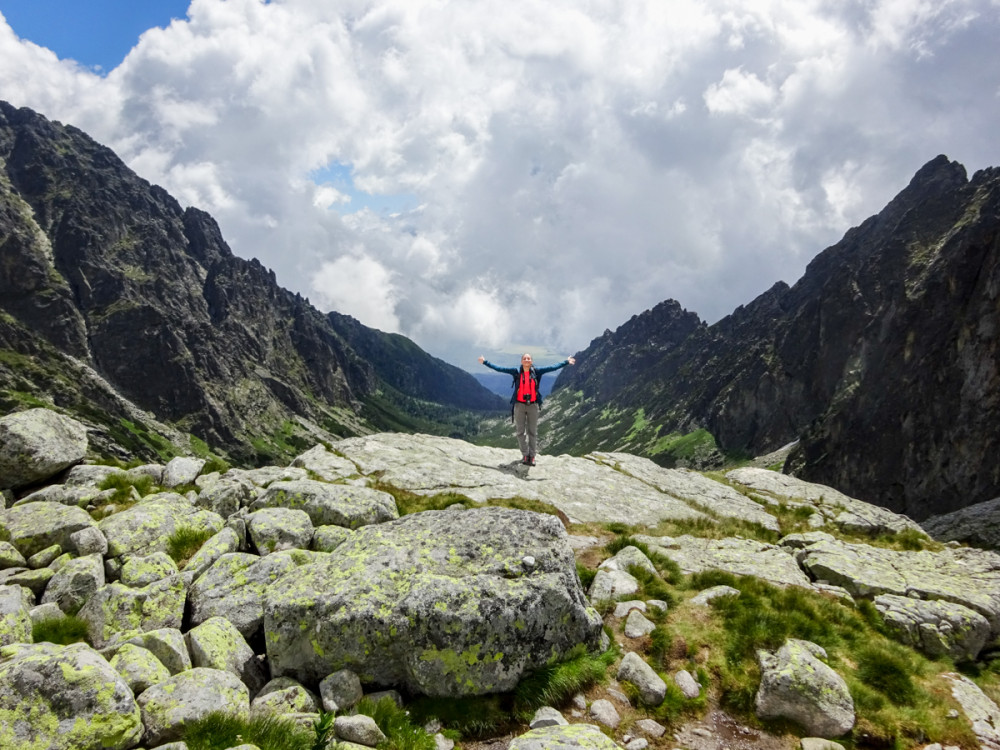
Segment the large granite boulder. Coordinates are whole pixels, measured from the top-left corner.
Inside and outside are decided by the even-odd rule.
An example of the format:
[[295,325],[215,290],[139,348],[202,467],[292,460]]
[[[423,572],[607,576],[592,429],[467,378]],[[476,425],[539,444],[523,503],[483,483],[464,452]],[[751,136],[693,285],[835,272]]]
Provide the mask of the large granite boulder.
[[267,508],[284,508],[305,511],[314,526],[334,525],[355,529],[367,524],[380,523],[398,518],[399,514],[393,497],[387,493],[365,487],[350,485],[337,485],[310,479],[272,483],[261,496],[249,505],[251,511]]
[[561,523],[551,516],[501,508],[479,508],[465,511],[430,511],[359,529],[322,562],[295,570],[267,589],[264,610],[266,648],[273,676],[289,675],[309,686],[338,670],[351,669],[366,683],[404,687],[414,693],[436,696],[462,696],[512,690],[524,673],[546,664],[581,643],[596,649],[601,635],[602,618],[587,603],[576,574],[574,558]]
[[191,585],[188,596],[191,625],[198,625],[213,617],[222,617],[233,623],[246,640],[252,640],[259,632],[264,620],[264,592],[269,585],[297,567],[315,562],[324,558],[323,553],[295,550],[283,550],[263,557],[241,552],[223,554]]
[[147,746],[153,747],[182,738],[184,729],[187,724],[216,711],[232,713],[246,713],[249,709],[249,692],[237,676],[227,671],[207,668],[194,668],[174,676],[147,689],[137,698],[145,730],[143,741]]
[[757,715],[764,719],[787,719],[803,727],[809,735],[828,738],[841,736],[852,729],[855,719],[853,700],[844,679],[825,663],[826,653],[820,646],[807,641],[790,639],[774,654],[761,651],[758,655],[761,669],[761,682],[755,705]]
[[987,641],[991,632],[990,623],[982,615],[957,603],[938,600],[928,601],[890,594],[875,596],[874,603],[887,625],[902,642],[921,650],[933,658],[946,655],[958,662],[975,660]]
[[182,577],[178,574],[154,582],[139,588],[134,588],[118,583],[109,583],[92,594],[77,615],[86,622],[90,641],[97,648],[117,644],[142,632],[167,628],[178,629],[183,621],[186,593]]
[[235,674],[247,687],[251,697],[255,696],[267,681],[263,666],[236,627],[223,617],[213,617],[191,629],[185,636],[194,667],[204,667],[223,670]]
[[108,541],[108,557],[116,557],[127,555],[147,556],[155,552],[165,552],[169,538],[176,531],[184,529],[220,531],[224,525],[222,517],[215,513],[195,507],[184,497],[175,493],[165,492],[144,497],[140,502],[133,506],[101,520],[98,525]]
[[10,541],[24,557],[28,558],[40,551],[56,544],[65,550],[74,548],[71,542],[71,536],[78,531],[96,526],[95,522],[86,511],[78,507],[66,506],[56,503],[38,502],[19,505],[0,512],[0,527],[5,527],[9,533]]
[[0,489],[21,487],[48,479],[83,460],[88,447],[86,428],[77,421],[48,409],[36,408],[0,417]]
[[46,643],[42,644],[10,646],[0,650],[0,747],[21,750],[78,750],[82,748],[103,748],[107,750],[125,750],[137,746],[143,731],[139,709],[128,685],[101,655],[85,644],[75,644],[63,647]]

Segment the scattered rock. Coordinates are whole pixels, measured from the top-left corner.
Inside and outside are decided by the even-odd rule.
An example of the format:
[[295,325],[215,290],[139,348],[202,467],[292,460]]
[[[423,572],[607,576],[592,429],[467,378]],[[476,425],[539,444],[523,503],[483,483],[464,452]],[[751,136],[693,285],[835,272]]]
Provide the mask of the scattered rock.
[[635,652],[627,652],[622,660],[617,675],[618,680],[630,682],[638,689],[641,701],[648,706],[657,706],[663,701],[666,694],[666,684],[646,661]]

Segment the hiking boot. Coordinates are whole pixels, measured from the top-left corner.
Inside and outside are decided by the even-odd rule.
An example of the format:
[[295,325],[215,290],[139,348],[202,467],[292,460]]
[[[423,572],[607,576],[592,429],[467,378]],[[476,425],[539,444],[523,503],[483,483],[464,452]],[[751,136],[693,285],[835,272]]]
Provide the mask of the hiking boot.
[[532,455],[527,457],[527,461],[528,465],[533,466],[537,465],[536,464],[534,455]]
[[525,465],[530,465],[531,461],[530,462],[530,457],[526,455],[524,455],[521,463]]

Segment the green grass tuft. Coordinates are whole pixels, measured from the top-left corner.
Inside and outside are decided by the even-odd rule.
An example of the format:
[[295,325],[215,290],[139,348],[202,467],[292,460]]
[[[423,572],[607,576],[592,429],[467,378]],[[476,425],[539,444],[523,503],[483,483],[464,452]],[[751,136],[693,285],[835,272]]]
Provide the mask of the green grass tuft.
[[917,689],[912,676],[916,667],[909,655],[900,648],[891,648],[888,643],[868,645],[858,652],[857,675],[864,684],[880,692],[893,704],[899,706],[910,706],[915,703],[917,696]]
[[211,529],[203,528],[198,529],[189,527],[181,527],[171,534],[167,541],[166,552],[181,568],[201,547],[214,533]]
[[224,750],[242,744],[254,744],[261,750],[313,750],[316,739],[316,731],[302,726],[296,722],[273,714],[254,714],[248,715],[214,712],[185,725],[183,739],[189,750]]
[[567,658],[562,661],[535,671],[520,682],[514,692],[514,702],[513,711],[515,718],[521,721],[528,721],[537,709],[543,706],[561,706],[578,692],[605,679],[608,668],[618,656],[614,648],[599,654],[587,652],[581,644],[571,651]]
[[386,697],[377,702],[365,697],[355,706],[354,711],[371,717],[388,739],[378,745],[379,750],[434,750],[435,744],[433,737],[425,732],[422,727],[414,724],[409,713],[398,705],[390,698]]
[[61,617],[47,618],[34,623],[32,627],[32,638],[34,643],[47,642],[60,645],[67,645],[80,642],[89,643],[89,636],[86,622],[75,615],[66,615]]
[[110,474],[97,486],[101,490],[115,490],[114,494],[108,502],[118,506],[127,506],[134,503],[132,492],[133,488],[140,498],[153,492],[155,485],[152,477],[145,475],[131,478],[123,474]]

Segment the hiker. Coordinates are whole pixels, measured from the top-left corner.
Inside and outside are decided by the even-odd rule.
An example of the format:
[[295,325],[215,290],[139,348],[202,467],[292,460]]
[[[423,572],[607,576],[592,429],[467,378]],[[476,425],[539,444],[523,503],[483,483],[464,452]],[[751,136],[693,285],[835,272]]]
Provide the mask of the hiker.
[[538,368],[533,366],[531,354],[526,353],[522,355],[520,368],[507,368],[496,366],[481,356],[477,360],[489,368],[512,376],[514,393],[511,398],[512,416],[519,445],[523,456],[522,464],[534,466],[537,443],[537,433],[538,417],[542,399],[540,384],[541,377],[545,374],[575,363],[575,358],[571,357],[556,365]]

